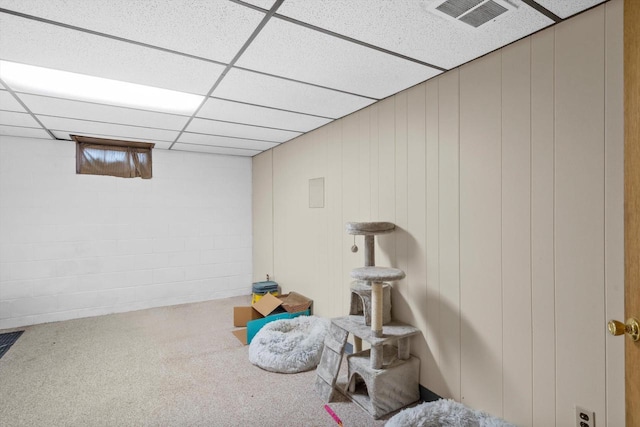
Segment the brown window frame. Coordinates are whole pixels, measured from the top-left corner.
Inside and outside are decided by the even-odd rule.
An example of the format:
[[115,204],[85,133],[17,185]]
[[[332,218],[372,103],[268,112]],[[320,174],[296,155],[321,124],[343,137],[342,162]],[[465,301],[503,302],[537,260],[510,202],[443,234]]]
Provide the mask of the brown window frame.
[[[150,143],[108,139],[75,135],[70,136],[76,143],[76,174],[102,175],[126,178],[137,178],[148,179],[152,178],[152,150],[156,144]],[[122,159],[114,160],[118,153],[125,153]],[[103,158],[94,155],[100,151],[104,152]],[[110,154],[112,158],[109,162],[104,160]]]

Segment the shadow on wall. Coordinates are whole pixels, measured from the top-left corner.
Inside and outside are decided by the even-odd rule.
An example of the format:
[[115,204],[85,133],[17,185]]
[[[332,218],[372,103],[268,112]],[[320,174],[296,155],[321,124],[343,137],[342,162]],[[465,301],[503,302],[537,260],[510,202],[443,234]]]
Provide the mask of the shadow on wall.
[[[440,285],[428,287],[424,276],[421,282],[412,277],[411,271],[407,271],[407,277],[403,281],[392,283],[392,318],[420,327],[422,333],[411,338],[412,353],[421,358],[421,386],[442,397],[464,402],[461,379],[464,374],[461,364],[462,338],[464,332],[464,349],[472,349],[476,365],[492,372],[501,372],[502,364],[499,355],[494,354],[471,323],[461,315],[459,307],[441,298]],[[405,265],[417,265],[424,262],[424,250],[408,231],[397,226],[393,234],[379,236],[378,242],[380,249],[379,253],[396,254],[396,238],[406,238],[407,248],[407,261]],[[398,265],[397,256],[389,256],[392,267]],[[466,372],[468,385],[475,375],[471,372]],[[481,389],[489,385],[473,384],[474,388]],[[493,333],[502,335],[501,327]],[[504,383],[505,390],[509,390],[509,384]],[[421,275],[426,276],[426,270]]]

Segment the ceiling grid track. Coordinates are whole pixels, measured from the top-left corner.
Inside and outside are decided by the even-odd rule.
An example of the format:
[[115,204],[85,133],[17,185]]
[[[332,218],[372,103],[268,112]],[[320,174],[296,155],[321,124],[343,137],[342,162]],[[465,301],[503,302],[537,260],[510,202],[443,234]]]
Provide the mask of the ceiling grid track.
[[533,0],[521,0],[521,1],[537,11],[542,14],[553,20],[556,24],[564,20],[552,12],[535,1]]
[[380,100],[380,98],[377,98],[366,95],[356,93],[338,89],[322,85],[317,84],[295,79],[260,71],[255,70],[238,66],[233,66],[235,69],[258,74],[287,81],[306,85],[322,89],[329,90],[336,92],[376,101]]
[[297,111],[280,108],[263,105],[235,100],[227,98],[214,96],[212,95],[210,98],[228,102],[263,108],[267,108],[273,110],[297,114],[325,119],[333,120],[336,118],[325,116],[319,115]]
[[241,56],[261,31],[277,10],[284,1],[285,0],[276,0],[276,1],[269,11],[263,18],[260,23],[240,49],[229,63],[208,92],[201,103],[191,116],[168,149],[171,150],[185,131],[186,129],[202,108],[212,94],[219,85],[226,75],[233,67],[235,63]]

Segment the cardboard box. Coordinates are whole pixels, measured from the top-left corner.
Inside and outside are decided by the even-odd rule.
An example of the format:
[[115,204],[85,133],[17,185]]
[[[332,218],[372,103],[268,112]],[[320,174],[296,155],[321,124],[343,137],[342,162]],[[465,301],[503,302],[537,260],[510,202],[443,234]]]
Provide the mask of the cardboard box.
[[251,306],[238,306],[234,308],[234,326],[239,327],[245,327],[249,321],[264,317]]
[[287,312],[292,313],[308,310],[311,311],[313,301],[310,299],[298,293],[292,291],[288,294],[283,295],[279,298],[282,302],[282,306]]
[[251,306],[244,306],[234,307],[234,326],[246,326],[246,329],[235,330],[231,332],[244,344],[249,344],[257,332],[266,324],[276,320],[282,319],[293,318],[302,315],[311,315],[312,300],[302,295],[295,292],[291,292],[278,298],[268,293],[266,294]]
[[247,329],[245,328],[244,328],[236,330],[232,331],[232,332],[240,342],[244,344],[248,344],[247,339]]
[[259,300],[252,305],[252,308],[262,315],[264,317],[284,311],[284,309],[278,310],[282,304],[282,300],[276,297],[269,293],[267,293]]

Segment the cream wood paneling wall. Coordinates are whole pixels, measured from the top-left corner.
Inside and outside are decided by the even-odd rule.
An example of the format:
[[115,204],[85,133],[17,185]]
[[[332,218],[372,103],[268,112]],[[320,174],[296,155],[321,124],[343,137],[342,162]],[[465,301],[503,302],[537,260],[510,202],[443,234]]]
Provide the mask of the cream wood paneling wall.
[[[623,46],[619,41],[623,36],[623,1],[615,1],[608,4],[605,10],[605,119],[605,238],[605,319],[608,320],[624,314],[624,245],[619,245],[624,239],[624,188],[618,184],[624,181],[624,146],[618,142],[624,139],[624,101],[624,79],[620,77],[623,73]],[[625,367],[620,361],[624,359],[624,346],[618,344],[613,336],[605,333],[606,369],[606,390],[614,389],[625,381]],[[625,403],[619,395],[607,392],[607,419],[610,426],[624,425]]]
[[[603,414],[605,408],[605,369],[592,369],[600,366],[605,367],[604,269],[604,9],[600,8],[592,13],[581,15],[571,25],[557,26],[555,38],[555,122],[555,201],[555,272],[556,338],[556,397],[557,407],[556,420],[559,425],[566,425],[570,420],[560,409],[574,404],[577,384],[589,392],[582,392],[583,405]],[[580,354],[581,364],[575,363],[576,354]]]
[[[615,0],[389,98],[254,158],[254,276],[270,270],[285,291],[295,290],[314,298],[316,314],[331,317],[348,313],[350,270],[363,264],[363,240],[358,237],[359,253],[349,251],[354,239],[343,231],[346,221],[393,221],[397,232],[376,238],[376,263],[405,269],[407,278],[393,285],[393,316],[418,326],[424,333],[412,342],[412,352],[421,359],[420,384],[443,397],[450,397],[523,426],[567,426],[575,424],[575,404],[594,410],[599,425],[624,426],[622,342],[605,336],[607,317],[622,317],[622,220],[622,2]],[[308,209],[308,179],[325,177],[325,208]]]
[[469,64],[460,69],[460,271],[461,351],[461,401],[483,406],[489,413],[502,413],[503,380],[502,375],[502,314],[504,303],[502,296],[501,269],[501,119],[500,101],[501,97],[501,56],[494,53]]
[[503,310],[502,324],[503,336],[503,404],[504,417],[524,425],[532,421],[532,375],[522,375],[522,372],[532,372],[531,223],[531,134],[525,130],[531,129],[531,101],[530,97],[531,77],[531,39],[527,39],[503,49],[501,66],[502,80],[501,94],[502,98],[502,237],[502,288]]
[[554,48],[555,36],[554,31],[545,31],[531,37],[531,203],[531,307],[532,345],[532,394],[533,426],[555,425],[556,404],[555,321],[554,205],[554,88]]

